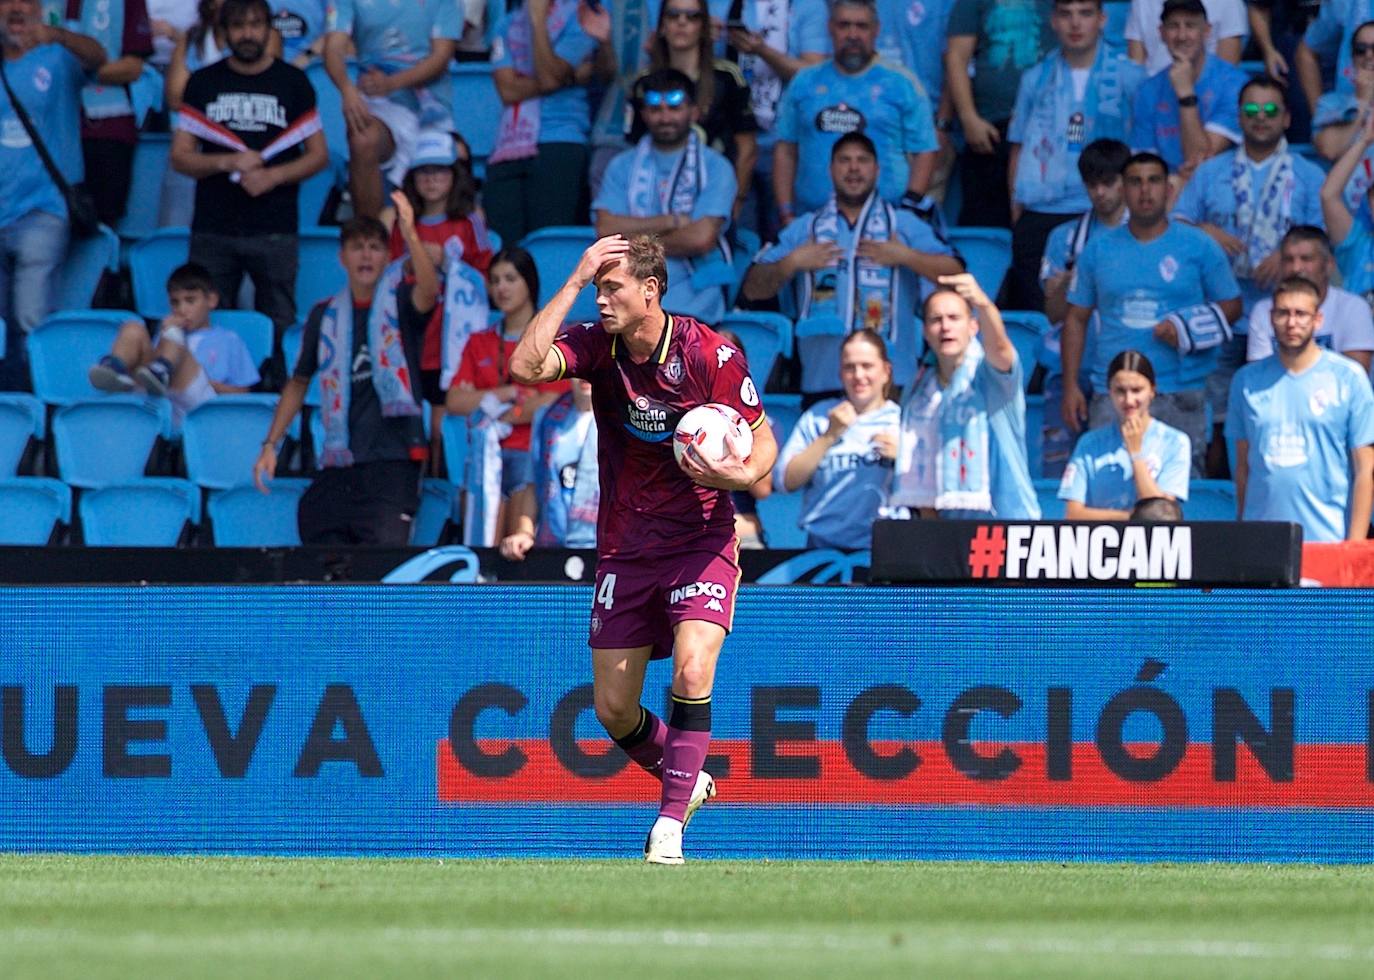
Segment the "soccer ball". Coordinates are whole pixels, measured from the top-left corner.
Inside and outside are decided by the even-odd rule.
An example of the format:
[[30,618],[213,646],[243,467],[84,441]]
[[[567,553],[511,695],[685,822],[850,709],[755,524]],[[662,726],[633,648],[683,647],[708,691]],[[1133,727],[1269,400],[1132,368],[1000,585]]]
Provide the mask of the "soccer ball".
[[729,405],[709,403],[692,409],[683,416],[676,428],[673,440],[674,453],[679,464],[686,449],[693,445],[700,456],[713,462],[731,456],[741,459],[747,459],[752,450],[752,431],[739,413]]

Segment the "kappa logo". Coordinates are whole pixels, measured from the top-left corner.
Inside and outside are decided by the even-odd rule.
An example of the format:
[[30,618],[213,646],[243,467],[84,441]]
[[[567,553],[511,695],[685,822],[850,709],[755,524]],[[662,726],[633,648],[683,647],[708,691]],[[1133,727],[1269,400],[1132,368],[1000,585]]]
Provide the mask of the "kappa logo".
[[709,599],[705,605],[705,609],[723,613],[723,607],[719,599]]
[[724,345],[717,348],[718,369],[731,359],[735,352],[734,349]]

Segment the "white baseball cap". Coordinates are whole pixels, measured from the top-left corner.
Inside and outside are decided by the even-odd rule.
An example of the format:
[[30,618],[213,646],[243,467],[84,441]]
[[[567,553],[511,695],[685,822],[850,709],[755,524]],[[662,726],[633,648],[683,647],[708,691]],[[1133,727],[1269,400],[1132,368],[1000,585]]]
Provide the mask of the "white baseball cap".
[[413,169],[423,166],[437,166],[450,167],[457,161],[457,150],[455,142],[450,132],[437,129],[425,129],[420,132],[416,141],[414,154],[409,166]]

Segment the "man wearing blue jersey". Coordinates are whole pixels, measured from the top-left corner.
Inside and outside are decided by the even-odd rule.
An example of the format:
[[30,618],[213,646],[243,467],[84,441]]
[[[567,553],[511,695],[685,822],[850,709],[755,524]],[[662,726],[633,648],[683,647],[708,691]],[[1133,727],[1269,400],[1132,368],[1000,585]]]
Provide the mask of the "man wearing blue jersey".
[[1322,209],[1328,235],[1334,248],[1336,261],[1346,289],[1369,300],[1374,299],[1374,226],[1367,195],[1363,206],[1352,208],[1347,198],[1347,186],[1374,144],[1374,111],[1365,117],[1356,137],[1327,174],[1320,193]]
[[878,57],[876,50],[879,22],[873,0],[834,0],[829,25],[834,58],[799,71],[785,91],[779,105],[774,160],[773,187],[783,224],[824,205],[832,192],[828,166],[830,150],[841,135],[860,130],[876,143],[880,166],[879,195],[891,204],[908,198],[913,204],[923,198],[930,184],[937,146],[930,101],[913,74]]
[[1306,541],[1362,540],[1367,536],[1374,493],[1374,394],[1367,373],[1354,361],[1321,348],[1313,339],[1322,322],[1317,286],[1295,276],[1284,280],[1275,291],[1271,313],[1276,354],[1238,370],[1231,391],[1225,434],[1236,441],[1236,485],[1239,520],[1293,521],[1302,525]]
[[1135,150],[1154,150],[1174,168],[1190,175],[1193,167],[1240,141],[1234,108],[1240,90],[1247,80],[1244,71],[1208,52],[1206,43],[1210,33],[1207,12],[1201,0],[1166,0],[1161,15],[1160,31],[1172,58],[1172,65],[1148,78],[1135,94],[1131,143]]
[[1060,47],[1022,75],[1007,138],[1012,145],[1009,174],[1012,200],[1013,254],[1009,291],[1011,308],[1040,310],[1045,302],[1037,276],[1047,237],[1054,228],[1092,206],[1075,169],[1077,160],[1085,145],[1100,138],[1126,139],[1130,130],[1132,98],[1144,75],[1144,70],[1104,43],[1101,37],[1105,19],[1099,0],[1056,0],[1051,22]]
[[[1216,364],[1218,348],[1231,337],[1230,325],[1241,313],[1240,291],[1223,249],[1199,229],[1167,219],[1168,167],[1157,154],[1141,153],[1130,157],[1122,171],[1129,222],[1090,239],[1074,271],[1061,341],[1064,391],[1061,412],[1066,423],[1077,432],[1087,420],[1092,429],[1108,424],[1115,415],[1107,391],[1107,367],[1115,356],[1128,348],[1144,353],[1154,366],[1158,390],[1153,416],[1187,434],[1193,446],[1193,476],[1202,476],[1208,438],[1204,383]],[[1095,309],[1100,315],[1101,329],[1089,372],[1094,392],[1091,408],[1078,382],[1088,321]]]

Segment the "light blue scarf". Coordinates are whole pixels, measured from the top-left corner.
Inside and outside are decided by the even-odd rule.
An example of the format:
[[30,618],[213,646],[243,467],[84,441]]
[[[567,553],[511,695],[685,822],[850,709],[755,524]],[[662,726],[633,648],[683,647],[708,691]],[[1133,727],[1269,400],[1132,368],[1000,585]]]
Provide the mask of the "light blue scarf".
[[488,328],[489,301],[484,278],[479,272],[463,260],[463,244],[457,236],[451,236],[444,243],[443,330],[441,341],[441,388],[446,391],[451,385],[461,363],[462,354],[468,340],[472,335]]
[[[933,504],[917,503],[941,511],[954,510],[989,511],[993,509],[990,472],[989,417],[982,395],[974,384],[975,376],[985,356],[979,340],[974,337],[946,387],[940,389],[937,368],[923,365],[903,403],[895,483],[900,493],[904,474],[916,472],[921,467],[934,467],[936,496]],[[938,447],[912,446],[912,441],[923,426],[919,421],[938,414]]]
[[[647,217],[674,214],[691,220],[699,196],[705,191],[708,181],[706,154],[710,151],[704,147],[696,129],[692,128],[664,188],[658,188],[652,139],[647,133],[636,146],[631,166],[628,198],[631,217]],[[694,258],[679,257],[688,267],[691,285],[698,290],[723,286],[733,279],[730,245],[724,236],[724,222],[714,251]]]
[[593,123],[592,144],[598,146],[623,146],[625,133],[626,93],[649,59],[644,47],[643,31],[650,21],[649,0],[623,0],[612,5],[612,33],[618,68],[617,78],[607,89]]
[[583,414],[575,407],[572,393],[567,393],[539,412],[533,424],[531,450],[536,456],[536,497],[539,503],[539,517],[535,544],[540,547],[595,548],[599,498],[598,436],[594,419],[587,428],[576,454],[576,461],[571,474],[559,471],[555,461],[573,454],[559,450],[572,448],[568,444],[576,438]]
[[[847,334],[864,326],[886,335],[888,344],[896,343],[898,319],[893,312],[901,308],[901,277],[896,270],[860,257],[857,252],[860,240],[889,241],[896,232],[897,215],[894,207],[880,199],[875,189],[864,204],[855,224],[855,232],[841,260],[849,287],[842,298],[836,289],[833,300],[816,302],[816,270],[806,273],[800,281],[799,320],[817,313],[835,314],[841,318]],[[827,204],[815,213],[812,219],[812,240],[838,244],[842,218],[833,194]]]
[[[530,158],[537,154],[541,125],[542,99],[536,96],[503,107],[495,147],[487,162],[494,163]],[[523,7],[512,19],[506,34],[505,43],[515,71],[522,76],[533,77],[535,73],[532,49],[532,25],[527,8]],[[555,43],[570,17],[576,17],[577,0],[556,0],[547,11],[547,28],[551,44]]]
[[1257,198],[1252,193],[1251,167],[1243,145],[1237,147],[1233,154],[1230,177],[1236,204],[1236,227],[1246,246],[1246,250],[1232,258],[1232,267],[1237,276],[1248,278],[1262,261],[1278,249],[1282,238],[1292,223],[1291,209],[1294,174],[1293,162],[1286,140],[1282,139],[1269,167],[1269,174]]
[[[352,381],[353,300],[349,287],[345,286],[326,306],[320,325],[319,362],[324,447],[319,461],[322,467],[337,467],[353,465],[349,439],[349,409]],[[400,258],[388,265],[377,284],[368,316],[368,343],[372,364],[371,380],[380,402],[383,417],[418,416],[422,413],[413,393],[410,372],[399,327],[397,289],[402,282],[405,259]]]

